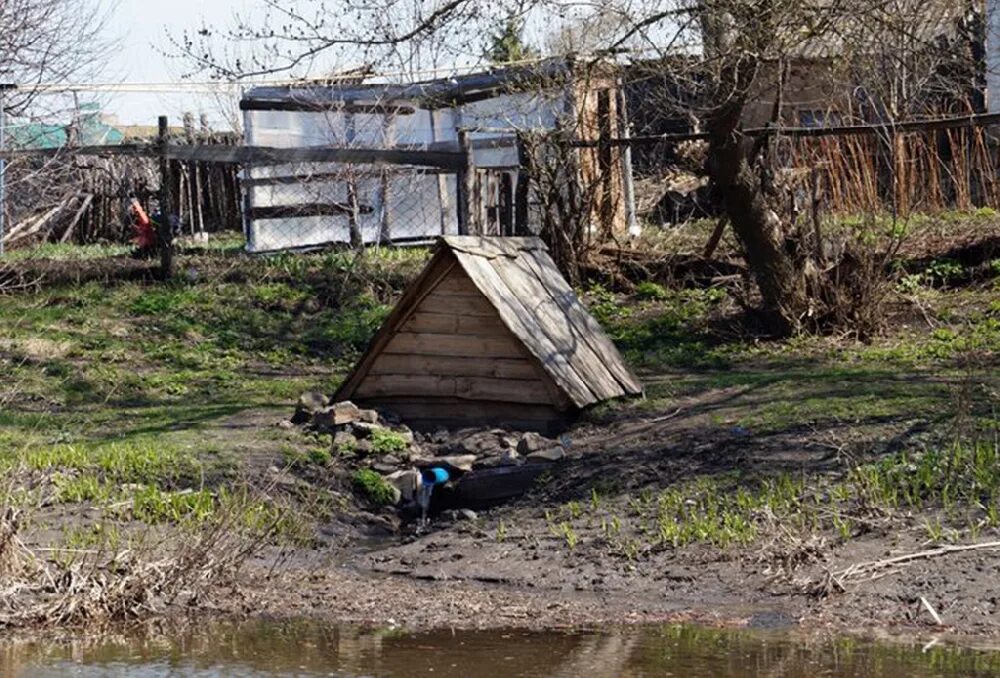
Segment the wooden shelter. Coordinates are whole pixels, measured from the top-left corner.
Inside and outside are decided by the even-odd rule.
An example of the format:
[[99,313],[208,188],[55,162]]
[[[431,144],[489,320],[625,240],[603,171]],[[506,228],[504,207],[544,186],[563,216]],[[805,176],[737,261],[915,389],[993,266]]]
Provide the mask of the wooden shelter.
[[334,397],[392,410],[415,428],[454,427],[502,423],[518,428],[551,432],[564,426],[577,411],[600,401],[642,393],[642,388],[615,347],[555,267],[542,240],[532,237],[485,238],[472,236],[440,237],[437,251],[394,308],[366,352]]

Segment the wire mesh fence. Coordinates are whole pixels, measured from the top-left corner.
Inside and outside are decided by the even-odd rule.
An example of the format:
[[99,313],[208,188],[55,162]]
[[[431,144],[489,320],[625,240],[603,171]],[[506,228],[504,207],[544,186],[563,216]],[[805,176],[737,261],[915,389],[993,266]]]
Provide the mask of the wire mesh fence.
[[371,165],[326,165],[312,163],[248,168],[242,182],[245,192],[247,249],[252,253],[330,245],[358,245],[430,242],[435,236],[459,233],[458,196],[458,171],[416,166],[382,167]]

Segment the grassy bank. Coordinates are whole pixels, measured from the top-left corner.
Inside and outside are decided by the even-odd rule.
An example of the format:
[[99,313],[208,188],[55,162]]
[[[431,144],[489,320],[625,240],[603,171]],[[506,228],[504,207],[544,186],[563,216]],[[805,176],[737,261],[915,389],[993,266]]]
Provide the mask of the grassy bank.
[[[947,231],[996,238],[996,215],[981,214],[920,224],[922,243],[901,260],[883,335],[865,344],[845,336],[800,337],[779,341],[760,337],[731,282],[701,285],[657,275],[631,281],[628,290],[596,277],[580,293],[648,387],[646,400],[600,406],[569,434],[578,458],[522,503],[490,512],[473,534],[478,542],[518,549],[541,544],[573,562],[595,559],[632,576],[648,574],[665,555],[706,548],[731,559],[749,551],[767,552],[787,575],[852,542],[907,533],[930,546],[1000,537],[1000,480],[997,438],[1000,262],[964,262]],[[428,254],[420,249],[250,257],[222,245],[182,255],[179,277],[169,283],[79,275],[95,261],[108,268],[110,250],[55,248],[43,253],[53,279],[0,296],[0,457],[7,505],[21,511],[24,543],[72,564],[79,554],[181,540],[226,525],[300,550],[352,542],[361,526],[395,526],[378,508],[380,490],[370,477],[344,471],[328,438],[281,426],[302,391],[332,392]],[[679,253],[687,240],[663,238],[648,247]]]

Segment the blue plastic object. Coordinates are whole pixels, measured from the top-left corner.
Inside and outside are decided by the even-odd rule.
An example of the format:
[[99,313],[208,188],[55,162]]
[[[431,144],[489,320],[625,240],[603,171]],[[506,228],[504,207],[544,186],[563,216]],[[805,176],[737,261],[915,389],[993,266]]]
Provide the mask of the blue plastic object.
[[450,476],[446,469],[439,467],[433,467],[423,472],[423,482],[432,485],[443,484],[449,480]]

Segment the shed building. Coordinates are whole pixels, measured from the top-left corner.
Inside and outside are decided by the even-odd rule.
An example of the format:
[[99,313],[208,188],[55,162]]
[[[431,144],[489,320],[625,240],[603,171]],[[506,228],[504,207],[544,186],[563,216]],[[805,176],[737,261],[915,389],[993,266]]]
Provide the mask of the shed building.
[[[469,130],[475,168],[475,196],[481,235],[526,235],[537,232],[538,219],[529,206],[538,201],[519,197],[519,187],[528,185],[522,173],[516,133],[526,130],[553,130],[561,126],[573,129],[582,141],[618,135],[626,117],[619,112],[619,88],[611,69],[578,67],[563,59],[550,59],[528,65],[505,67],[412,83],[350,81],[252,87],[241,100],[246,144],[282,148],[326,147],[407,151],[419,161],[419,150],[458,151],[459,130]],[[242,185],[245,192],[247,248],[259,252],[350,242],[352,222],[365,243],[429,242],[439,235],[459,234],[459,179],[454,172],[422,166],[302,162],[276,165],[260,164],[245,166]],[[603,182],[594,195],[593,218],[596,227],[620,231],[627,227],[624,156],[627,152],[606,147],[580,150],[582,178]],[[523,202],[524,222],[515,226],[514,204]]]
[[392,410],[417,429],[503,424],[517,428],[552,432],[561,428],[580,410],[601,401],[642,393],[642,388],[613,344],[558,271],[541,240],[534,237],[487,238],[471,236],[442,236],[434,255],[397,304],[334,398]]

